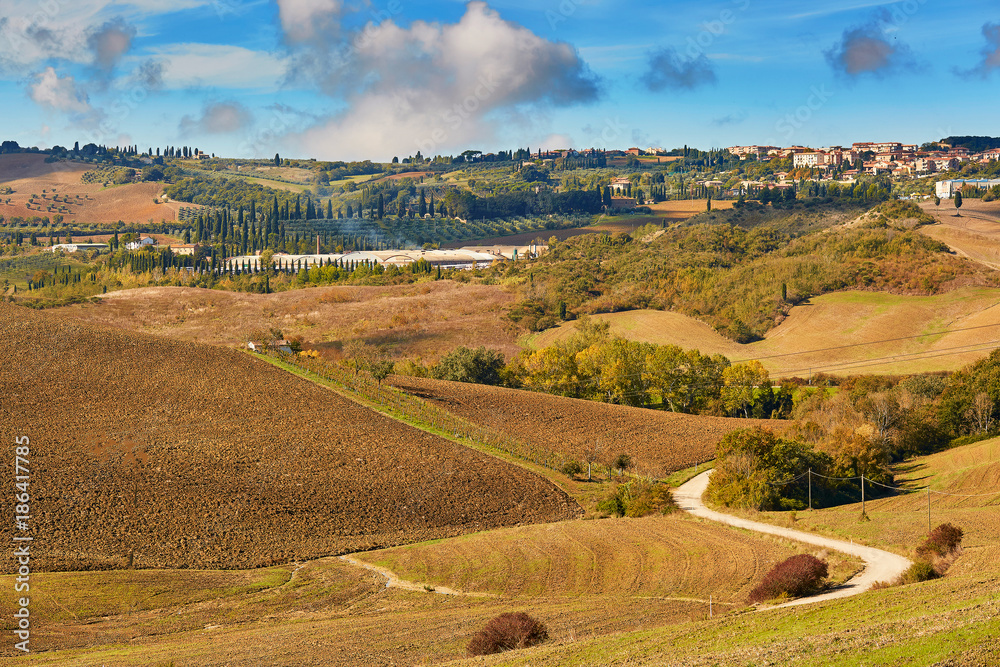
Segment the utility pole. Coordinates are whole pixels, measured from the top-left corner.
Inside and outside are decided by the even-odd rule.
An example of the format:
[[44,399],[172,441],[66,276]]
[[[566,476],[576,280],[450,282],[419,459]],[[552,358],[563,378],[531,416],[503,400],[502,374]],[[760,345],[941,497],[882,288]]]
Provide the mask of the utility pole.
[[927,521],[928,535],[931,531],[931,510],[930,489],[928,485],[927,490]]
[[862,517],[866,517],[865,504],[865,497],[864,476],[862,472],[861,479],[861,484],[862,506]]
[[811,467],[808,471],[808,488],[809,506],[809,510],[813,509],[812,508],[811,497],[812,497],[811,490]]

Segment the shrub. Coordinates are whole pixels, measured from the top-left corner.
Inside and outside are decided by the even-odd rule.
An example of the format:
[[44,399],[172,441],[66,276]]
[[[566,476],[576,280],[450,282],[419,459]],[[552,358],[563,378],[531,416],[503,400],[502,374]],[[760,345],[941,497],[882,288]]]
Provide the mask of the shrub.
[[900,577],[899,584],[905,584],[916,583],[930,580],[940,576],[933,566],[929,561],[922,560],[913,563]]
[[917,549],[918,556],[927,559],[935,556],[942,557],[950,555],[959,548],[963,535],[963,530],[948,523],[944,523],[935,528],[928,537]]
[[472,656],[488,655],[516,649],[531,647],[548,639],[548,633],[545,625],[524,612],[503,613],[490,621],[479,631],[472,638],[467,646],[468,653]]
[[596,509],[605,514],[621,517],[625,516],[637,518],[656,513],[667,514],[677,509],[677,504],[667,485],[643,480],[633,480],[627,483],[618,485],[603,499],[597,504]]
[[815,593],[821,589],[828,574],[828,567],[826,562],[808,554],[800,554],[791,557],[775,565],[758,586],[751,591],[749,598],[750,602],[758,602],[784,596],[799,597]]
[[576,460],[566,461],[559,470],[568,477],[572,477],[583,472],[582,464]]

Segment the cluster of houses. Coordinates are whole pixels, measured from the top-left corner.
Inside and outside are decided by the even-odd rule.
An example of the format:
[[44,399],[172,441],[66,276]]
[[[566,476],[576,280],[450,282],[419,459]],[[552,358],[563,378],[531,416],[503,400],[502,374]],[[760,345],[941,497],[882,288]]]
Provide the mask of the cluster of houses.
[[[797,146],[784,148],[773,146],[734,146],[728,148],[729,152],[743,159],[753,158],[762,159],[792,157],[794,168],[814,168],[823,171],[837,171],[849,176],[859,173],[884,174],[895,176],[912,176],[960,169],[962,165],[971,162],[985,163],[1000,159],[1000,148],[973,154],[968,148],[940,145],[941,150],[922,150],[916,145],[897,142],[856,142],[850,147],[835,146],[819,149]],[[841,169],[846,162],[857,168],[846,171]]]

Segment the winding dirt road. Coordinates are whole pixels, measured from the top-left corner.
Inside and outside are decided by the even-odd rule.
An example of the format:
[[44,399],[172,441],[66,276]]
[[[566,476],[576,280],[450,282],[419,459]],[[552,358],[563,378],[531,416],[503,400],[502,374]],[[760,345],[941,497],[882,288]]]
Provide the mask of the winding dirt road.
[[809,604],[825,600],[847,597],[862,593],[870,589],[875,582],[891,581],[903,573],[912,564],[908,559],[882,550],[824,537],[809,533],[744,519],[707,509],[701,499],[707,487],[711,470],[698,475],[675,490],[674,495],[681,509],[695,516],[750,530],[779,536],[839,551],[862,558],[867,565],[860,574],[829,592],[779,605],[781,607]]

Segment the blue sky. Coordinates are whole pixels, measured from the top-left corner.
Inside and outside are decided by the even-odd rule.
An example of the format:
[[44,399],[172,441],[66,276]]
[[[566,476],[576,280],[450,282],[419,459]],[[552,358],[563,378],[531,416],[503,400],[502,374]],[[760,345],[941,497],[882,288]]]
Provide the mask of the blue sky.
[[295,156],[332,160],[457,153],[465,149],[552,148],[759,144],[826,146],[864,140],[896,140],[916,144],[954,134],[1000,134],[996,121],[1000,87],[1000,2],[838,0],[821,3],[745,0],[674,2],[590,0],[172,0],[5,0],[0,16],[0,86],[2,138],[42,147],[91,142],[145,147],[188,145],[221,155],[246,157]]

